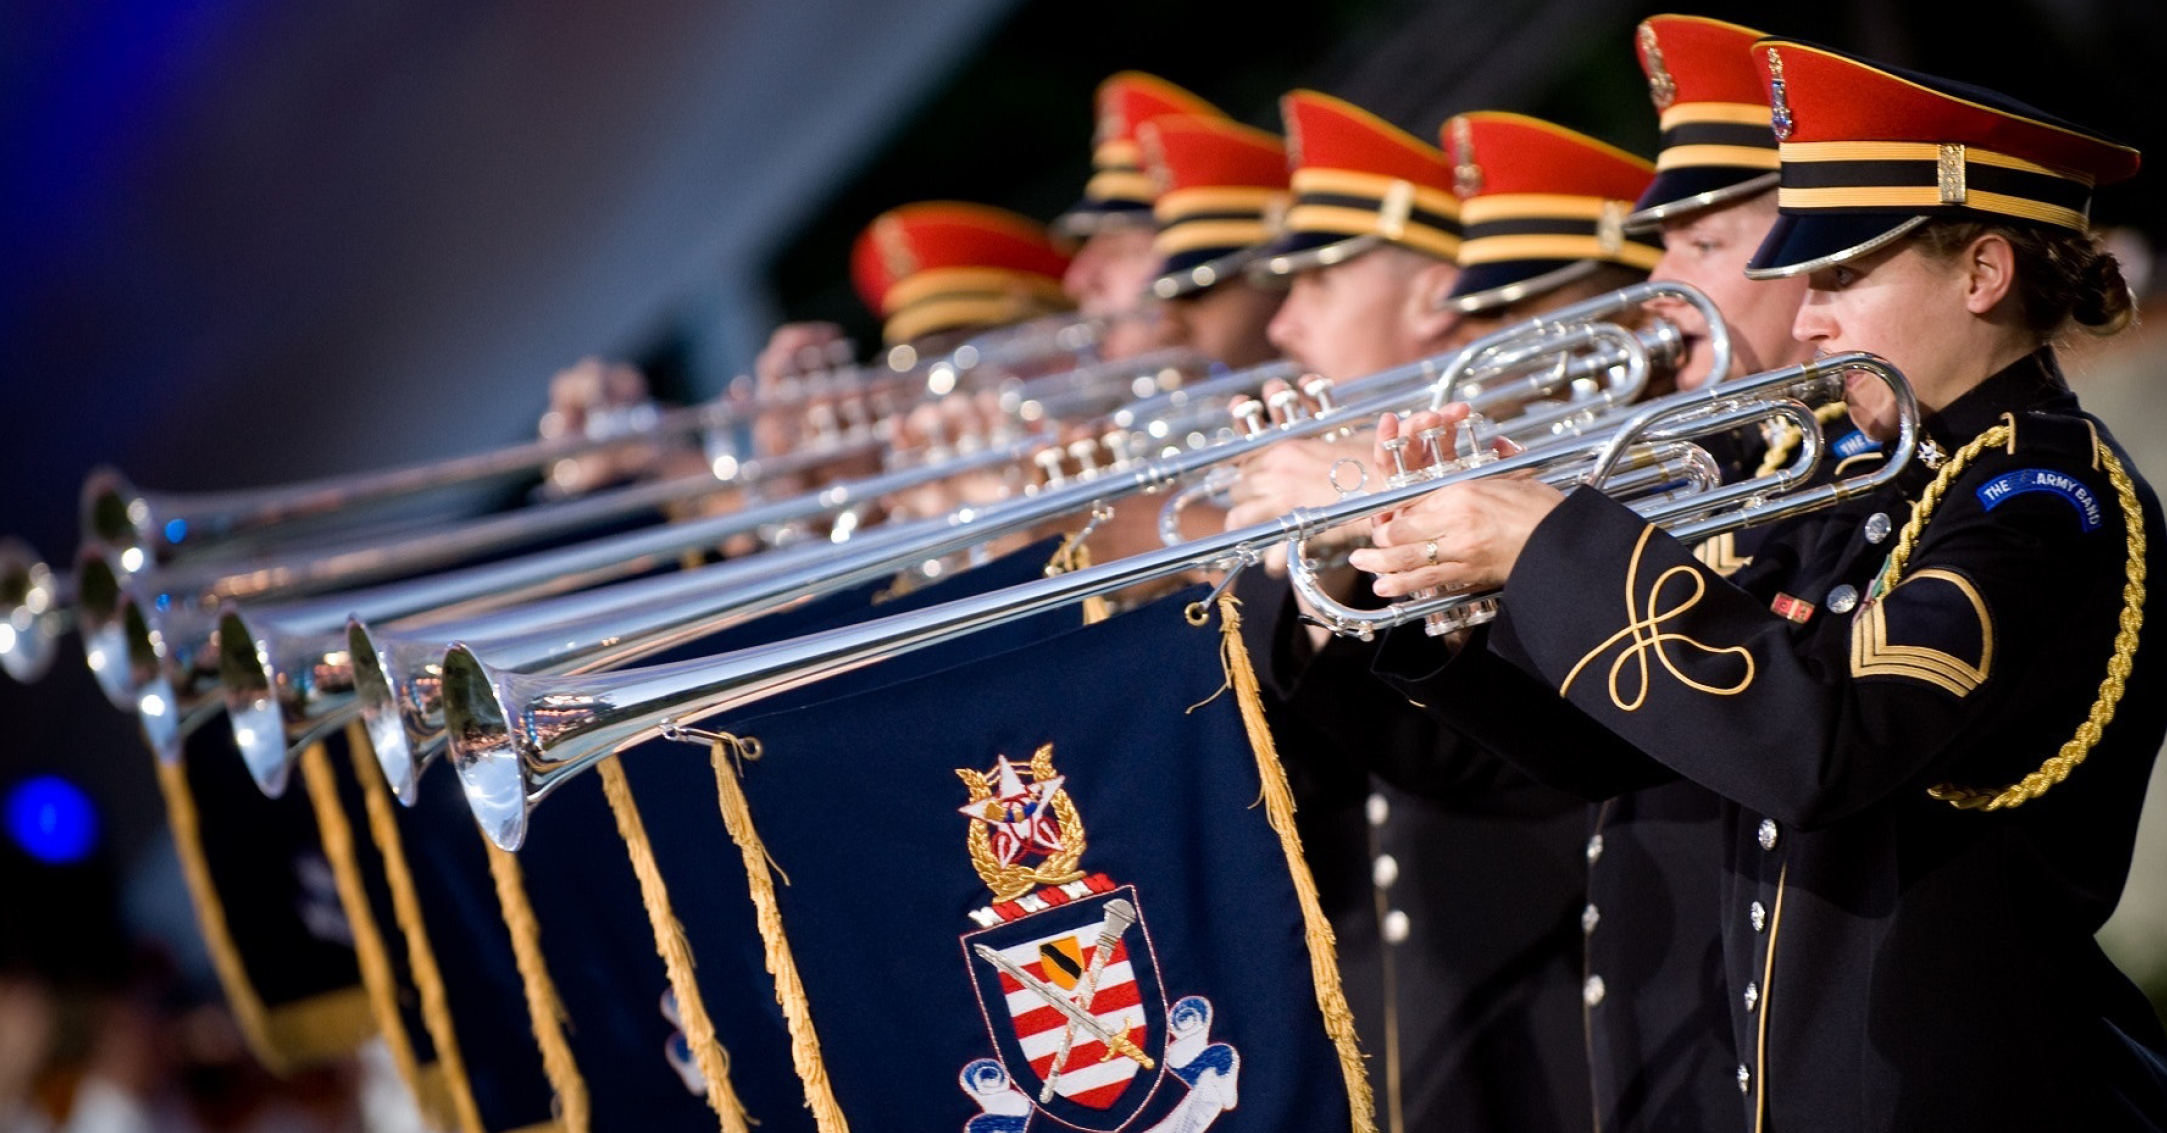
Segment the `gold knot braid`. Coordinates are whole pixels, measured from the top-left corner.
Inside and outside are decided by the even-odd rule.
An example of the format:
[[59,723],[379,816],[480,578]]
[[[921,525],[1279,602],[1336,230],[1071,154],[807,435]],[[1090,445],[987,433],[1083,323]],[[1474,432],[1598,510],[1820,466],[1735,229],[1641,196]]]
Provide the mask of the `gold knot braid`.
[[[1928,795],[1962,809],[1993,810],[2014,807],[2038,797],[2067,778],[2099,742],[2124,693],[2138,643],[2146,591],[2146,532],[2133,481],[2116,453],[2094,437],[2095,466],[2104,467],[2122,510],[2126,532],[2125,586],[2114,646],[2095,700],[2075,735],[2037,769],[2016,783],[2000,789],[1972,788],[1945,783],[1929,788]],[[2013,446],[2015,427],[2012,422],[1993,426],[1969,442],[1944,465],[1917,502],[1875,586],[1876,594],[1887,594],[1897,583],[1924,527],[1958,476],[1982,451],[1998,446]]]

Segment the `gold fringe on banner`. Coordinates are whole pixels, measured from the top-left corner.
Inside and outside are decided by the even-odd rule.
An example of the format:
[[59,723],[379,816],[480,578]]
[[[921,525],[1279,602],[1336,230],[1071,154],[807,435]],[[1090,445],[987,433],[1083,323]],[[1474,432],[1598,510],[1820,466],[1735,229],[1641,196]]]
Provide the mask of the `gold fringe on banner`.
[[716,775],[721,812],[730,835],[741,851],[764,945],[767,970],[775,977],[777,1000],[783,1011],[792,1040],[792,1062],[804,1085],[807,1104],[821,1133],[847,1133],[848,1125],[830,1085],[804,989],[785,935],[774,885],[774,873],[780,872],[755,830],[746,799],[738,783],[737,752],[745,749],[745,741],[725,733],[715,737],[710,755]]
[[683,1030],[706,1085],[707,1102],[719,1118],[722,1133],[748,1133],[751,1121],[730,1080],[728,1054],[705,1007],[694,973],[694,960],[682,924],[675,915],[653,849],[627,779],[617,758],[613,755],[598,764],[604,790],[636,875],[658,952],[666,966],[669,981],[676,997]]
[[455,1115],[460,1133],[486,1133],[464,1064],[440,969],[436,963],[393,810],[394,804],[370,746],[363,743],[349,748],[362,789],[371,834],[383,859],[395,916],[407,946],[409,963],[424,1024],[435,1047],[451,1112]]
[[[1093,562],[1085,539],[1089,532],[1088,526],[1085,531],[1068,535],[1049,561],[1045,569],[1048,576],[1075,572],[1088,568]],[[1104,596],[1093,596],[1081,600],[1083,625],[1094,625],[1104,621],[1111,615],[1111,606]]]
[[[1374,1103],[1356,1039],[1353,1017],[1340,983],[1334,931],[1323,913],[1313,876],[1308,868],[1294,820],[1295,803],[1264,714],[1257,679],[1240,633],[1239,601],[1228,592],[1217,599],[1222,631],[1221,655],[1229,685],[1234,690],[1262,783],[1262,798],[1270,825],[1279,837],[1304,920],[1316,998],[1327,1031],[1337,1051],[1349,1098],[1353,1133],[1375,1133]],[[1201,627],[1209,622],[1209,609],[1200,601],[1187,609],[1189,623]]]
[[266,1005],[252,982],[232,934],[201,841],[200,821],[182,760],[154,760],[178,855],[205,943],[238,1025],[256,1058],[269,1070],[282,1076],[304,1066],[350,1052],[374,1033],[374,1017],[362,988],[336,990],[272,1008]]
[[569,1133],[588,1133],[590,1116],[590,1098],[563,1030],[568,1015],[551,979],[540,946],[538,921],[524,891],[523,875],[515,856],[492,845],[485,846],[504,922],[509,930],[515,959],[525,993],[533,1032],[542,1054],[544,1072],[556,1096],[558,1124]]
[[[354,831],[341,798],[336,770],[322,744],[307,748],[300,760],[305,786],[315,811],[322,844],[331,865],[337,891],[354,936],[358,964],[376,1021],[397,1072],[410,1091],[426,1120],[440,1128],[452,1120],[440,1079],[434,1078],[435,1091],[429,1090],[397,1004],[398,990],[380,926],[371,907],[356,850]],[[366,732],[358,722],[347,727],[348,743],[367,745]]]

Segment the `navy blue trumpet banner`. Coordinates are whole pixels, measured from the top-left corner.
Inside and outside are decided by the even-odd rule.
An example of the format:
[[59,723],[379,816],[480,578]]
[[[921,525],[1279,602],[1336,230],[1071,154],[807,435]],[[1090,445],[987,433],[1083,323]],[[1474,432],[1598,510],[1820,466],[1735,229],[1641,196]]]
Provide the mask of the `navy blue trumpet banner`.
[[424,1018],[409,945],[401,931],[383,855],[371,834],[370,792],[388,796],[363,728],[357,721],[341,733],[309,747],[298,760],[307,795],[312,804],[340,902],[351,930],[362,982],[395,1069],[411,1091],[425,1119],[436,1129],[459,1129],[459,1112],[452,1104],[447,1077]]
[[1370,1130],[1372,1110],[1325,925],[1293,831],[1291,797],[1265,729],[1231,601],[1209,608],[1192,589],[1106,621],[919,677],[807,705],[731,718],[711,754],[721,812],[743,860],[763,945],[815,1119],[824,1133],[861,1126],[999,1133],[1060,1129],[1107,1133],[1199,1132],[1237,1109],[1239,1129]]
[[[715,855],[735,853],[714,803],[713,775],[703,750],[654,740],[601,763],[595,776],[572,780],[555,792],[531,828],[519,856],[530,876],[549,880],[526,888],[579,1049],[580,1036],[659,1026],[667,1039],[624,1043],[581,1055],[591,1080],[608,1072],[635,1079],[669,1067],[694,1091],[704,1091],[725,1133],[746,1129],[748,1118],[764,1133],[814,1128],[792,1065],[789,1036],[767,973],[742,870],[714,868]],[[888,582],[859,586],[695,641],[658,661],[719,654],[1000,588],[1041,576],[1056,557],[1057,539],[1047,539],[940,580],[903,588]],[[784,695],[783,703],[798,703],[936,670],[947,651],[937,646]],[[994,631],[993,641],[1015,644],[1051,635],[1077,624],[1072,609],[1011,623]],[[595,853],[596,827],[612,818],[628,858]],[[601,915],[625,894],[644,901],[647,916]],[[605,1104],[597,1093],[596,1120],[628,1111]],[[589,799],[606,798],[610,815],[598,821]],[[633,943],[646,953],[644,964],[632,964]],[[604,954],[618,957],[613,964],[591,962]]]
[[252,1052],[268,1068],[280,1073],[347,1054],[376,1032],[376,1021],[362,984],[353,942],[310,803],[296,792],[277,799],[265,797],[248,775],[229,728],[216,721],[193,732],[184,742],[181,758],[156,762],[157,777],[198,923],[229,1005]]

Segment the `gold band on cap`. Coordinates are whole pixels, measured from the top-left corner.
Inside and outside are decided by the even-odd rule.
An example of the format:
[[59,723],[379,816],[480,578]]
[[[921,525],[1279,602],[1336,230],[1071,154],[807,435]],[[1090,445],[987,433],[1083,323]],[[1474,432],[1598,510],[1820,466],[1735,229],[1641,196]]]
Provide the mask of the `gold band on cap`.
[[[1698,124],[1748,125],[1769,128],[1771,119],[1771,108],[1765,104],[1710,102],[1692,102],[1673,105],[1659,114],[1659,129],[1667,130],[1683,125]],[[1771,127],[1770,145],[1776,144]]]
[[[1938,143],[1920,142],[1831,141],[1804,143],[1783,142],[1779,147],[1780,159],[1786,163],[1910,161],[1939,164],[1942,147]],[[2094,187],[2094,180],[2086,175],[2055,169],[2012,156],[1973,146],[1965,148],[1965,161],[1970,165],[2005,169],[2051,177],[2081,185],[2088,189]]]
[[1588,259],[1619,263],[1645,271],[1652,270],[1661,255],[1660,249],[1634,241],[1627,241],[1608,247],[1597,235],[1549,234],[1529,234],[1482,237],[1468,240],[1463,246],[1459,262],[1464,266],[1519,260],[1571,260]]
[[896,282],[883,297],[883,314],[891,314],[940,294],[979,292],[1033,292],[1061,294],[1059,281],[1032,273],[1006,268],[980,267],[957,267],[924,270]]
[[1087,182],[1085,193],[1087,199],[1096,201],[1117,200],[1149,203],[1156,193],[1156,186],[1148,174],[1136,169],[1106,169],[1093,175]]
[[1931,212],[1956,207],[2084,231],[2090,229],[2086,209],[1977,187],[1979,170],[2000,170],[2044,178],[2089,193],[2093,179],[1979,147],[1921,142],[1836,141],[1811,143],[1784,143],[1779,150],[1785,167],[1899,163],[1915,167],[1920,180],[1912,184],[1892,185],[1783,186],[1778,189],[1778,207],[1799,212],[1845,209]]
[[1154,243],[1154,250],[1164,258],[1201,249],[1238,249],[1263,244],[1273,233],[1263,220],[1220,219],[1177,223],[1161,230]]
[[1660,152],[1655,164],[1659,172],[1680,168],[1701,167],[1715,167],[1775,170],[1781,166],[1777,149],[1747,146],[1704,144],[1688,144],[1666,147]]

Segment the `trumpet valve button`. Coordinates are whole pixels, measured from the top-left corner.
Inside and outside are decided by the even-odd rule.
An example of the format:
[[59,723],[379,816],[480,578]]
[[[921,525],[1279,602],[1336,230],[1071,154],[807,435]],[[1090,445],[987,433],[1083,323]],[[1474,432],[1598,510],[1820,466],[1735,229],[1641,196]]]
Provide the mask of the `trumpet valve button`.
[[1405,476],[1407,472],[1405,452],[1409,442],[1404,436],[1391,438],[1382,442],[1382,446],[1393,462],[1395,477]]
[[1289,423],[1299,419],[1302,415],[1300,403],[1300,395],[1292,389],[1283,389],[1269,395],[1268,402],[1274,419],[1282,423]]
[[1263,405],[1252,399],[1245,399],[1234,403],[1230,411],[1246,436],[1255,436],[1260,434],[1265,426]]
[[1334,408],[1333,393],[1333,384],[1331,380],[1320,375],[1313,375],[1304,380],[1301,387],[1302,392],[1316,407],[1319,413],[1330,412]]
[[1442,464],[1451,458],[1444,450],[1445,429],[1440,426],[1421,430],[1417,436],[1428,455],[1428,464]]

